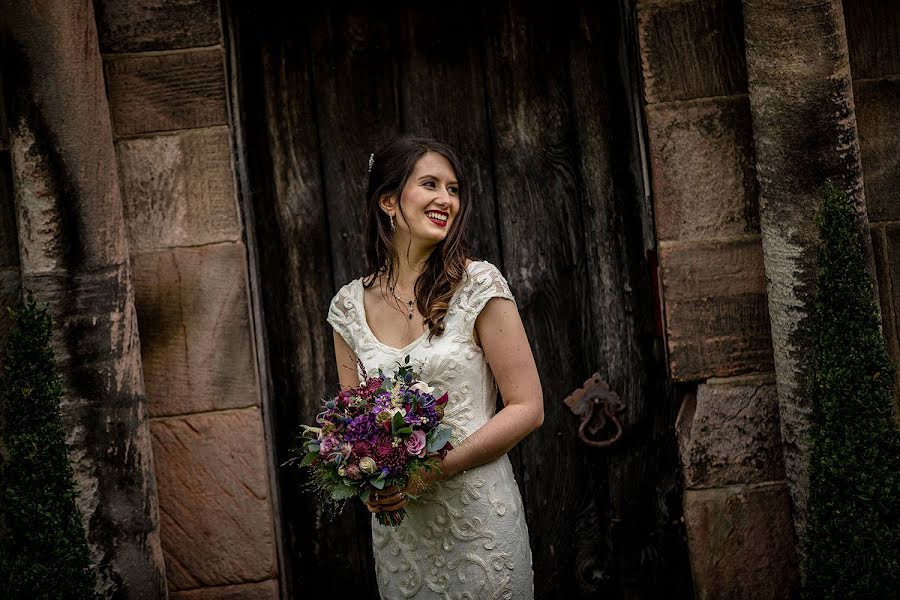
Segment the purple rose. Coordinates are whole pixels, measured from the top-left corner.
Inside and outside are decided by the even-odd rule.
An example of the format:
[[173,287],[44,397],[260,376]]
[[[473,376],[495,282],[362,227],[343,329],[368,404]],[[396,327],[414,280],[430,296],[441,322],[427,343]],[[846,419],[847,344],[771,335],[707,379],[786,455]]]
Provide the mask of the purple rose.
[[423,458],[426,453],[426,434],[420,430],[415,430],[405,442],[407,452],[411,455]]

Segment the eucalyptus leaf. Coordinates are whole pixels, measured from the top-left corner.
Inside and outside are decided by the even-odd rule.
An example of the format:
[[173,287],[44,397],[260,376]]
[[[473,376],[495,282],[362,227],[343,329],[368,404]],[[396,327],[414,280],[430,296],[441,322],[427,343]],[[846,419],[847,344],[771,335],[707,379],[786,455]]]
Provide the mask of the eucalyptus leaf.
[[378,489],[384,489],[386,481],[382,478],[378,478],[380,479],[371,480],[370,482],[372,486]]
[[427,452],[435,452],[443,448],[450,439],[452,431],[449,427],[443,426],[439,426],[429,432],[427,439]]
[[336,500],[340,500],[345,499],[351,497],[354,493],[353,488],[346,485],[341,485],[332,491],[331,495],[332,499]]
[[301,462],[300,467],[304,467],[310,465],[320,454],[316,451],[307,453]]
[[371,489],[367,488],[360,492],[359,496],[362,502],[368,502],[369,498],[371,494]]

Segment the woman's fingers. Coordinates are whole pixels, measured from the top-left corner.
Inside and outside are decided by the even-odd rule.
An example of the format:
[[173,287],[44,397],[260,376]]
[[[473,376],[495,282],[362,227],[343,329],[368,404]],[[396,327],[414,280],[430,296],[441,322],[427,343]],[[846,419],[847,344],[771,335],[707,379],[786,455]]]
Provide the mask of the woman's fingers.
[[398,510],[404,507],[409,501],[404,497],[397,502],[390,504],[385,505],[383,504],[374,504],[366,503],[368,510],[373,513],[384,512],[390,512]]
[[382,509],[386,511],[395,511],[400,509],[404,507],[408,502],[406,498],[403,498],[394,504],[386,506],[382,506]]
[[387,494],[383,493],[379,493],[377,497],[373,501],[370,495],[370,501],[383,506],[388,504],[392,504],[404,497],[404,493],[398,491],[391,493]]

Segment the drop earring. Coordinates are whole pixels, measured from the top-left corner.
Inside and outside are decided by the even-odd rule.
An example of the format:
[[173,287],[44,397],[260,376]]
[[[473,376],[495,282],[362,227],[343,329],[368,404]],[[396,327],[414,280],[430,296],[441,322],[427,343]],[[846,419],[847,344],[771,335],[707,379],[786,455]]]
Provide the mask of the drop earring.
[[395,226],[393,220],[393,215],[390,215],[390,225],[393,232],[395,230]]

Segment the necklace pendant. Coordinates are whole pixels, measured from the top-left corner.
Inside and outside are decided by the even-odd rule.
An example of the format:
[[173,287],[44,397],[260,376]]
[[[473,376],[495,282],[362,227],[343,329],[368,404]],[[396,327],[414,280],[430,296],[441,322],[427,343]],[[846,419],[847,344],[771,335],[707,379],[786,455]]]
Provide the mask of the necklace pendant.
[[412,315],[410,313],[409,317],[410,321],[412,319]]

